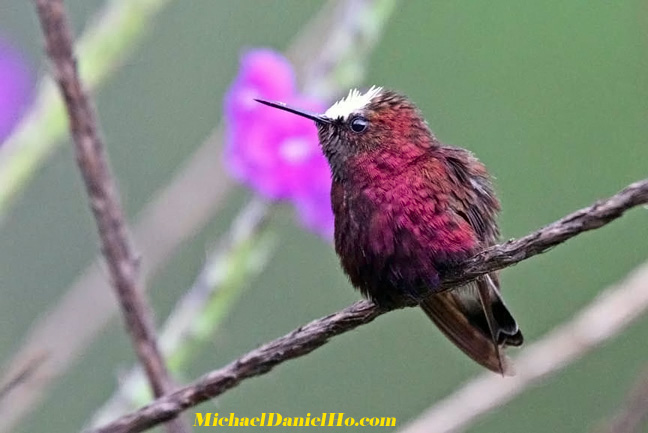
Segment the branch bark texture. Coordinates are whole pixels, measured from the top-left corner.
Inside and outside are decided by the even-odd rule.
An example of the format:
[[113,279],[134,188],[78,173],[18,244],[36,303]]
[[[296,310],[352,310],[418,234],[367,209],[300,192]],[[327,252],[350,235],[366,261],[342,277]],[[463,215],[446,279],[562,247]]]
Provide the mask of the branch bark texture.
[[[35,0],[40,23],[45,36],[47,53],[53,65],[54,75],[63,96],[69,120],[78,165],[81,172],[101,241],[102,251],[106,260],[111,280],[117,294],[136,353],[145,370],[155,396],[160,397],[172,390],[172,383],[157,345],[153,320],[142,290],[138,286],[138,260],[129,239],[116,185],[99,131],[99,126],[96,114],[79,76],[73,50],[73,38],[62,0]],[[171,431],[185,431],[181,423],[175,423]]]
[[[515,397],[544,378],[556,373],[593,350],[603,342],[616,335],[648,311],[648,261],[632,272],[621,282],[607,289],[571,319],[524,349],[514,360],[515,375],[504,380],[497,375],[483,374],[470,381],[426,411],[422,415],[399,431],[399,433],[456,433],[464,430],[488,412],[510,401]],[[644,400],[648,394],[648,387],[645,383],[638,391],[639,399],[631,399],[628,407],[608,432],[628,433],[635,431],[621,428],[627,424],[636,422],[637,410],[641,405],[648,406]]]
[[[93,431],[93,433],[116,433],[139,432],[172,418],[188,408],[220,395],[239,384],[242,380],[267,373],[275,366],[290,359],[302,356],[325,344],[331,338],[372,321],[385,312],[369,301],[359,301],[341,311],[309,323],[244,355],[223,368],[208,373],[192,384],[156,400],[142,408]],[[648,203],[648,178],[630,185],[615,195],[571,214],[525,237],[495,246],[468,260],[443,279],[443,289],[447,290],[467,282],[483,274],[512,265],[538,254],[583,232],[601,227],[619,217],[630,208]]]
[[[109,290],[101,260],[94,260],[68,289],[60,300],[52,305],[37,318],[26,334],[23,342],[8,362],[3,380],[7,382],[20,372],[24,364],[45,351],[48,356],[33,375],[12,390],[11,397],[0,401],[0,432],[10,432],[19,421],[38,409],[43,399],[49,396],[53,386],[63,374],[71,369],[119,309]],[[177,173],[153,195],[139,214],[131,230],[139,252],[144,258],[140,271],[144,278],[157,274],[189,238],[201,230],[222,206],[234,183],[224,170],[213,169],[223,166],[223,127],[219,124],[178,169]],[[333,98],[343,90],[359,85],[363,73],[349,75],[337,73],[348,70],[351,63],[354,71],[363,71],[372,47],[379,38],[387,18],[382,7],[382,17],[374,20],[375,11],[377,3],[384,4],[386,0],[358,1],[327,0],[315,17],[305,25],[291,42],[285,54],[294,66],[306,92],[326,100]],[[161,8],[154,7],[161,1],[130,0],[126,2],[108,2],[99,14],[98,22],[87,27],[85,33],[77,43],[85,42],[85,54],[100,53],[102,45],[114,43],[105,29],[112,29],[112,39],[132,32],[130,23],[134,20],[145,28],[153,25],[153,16],[140,14],[142,10],[159,13]],[[105,67],[113,71],[118,65],[110,61]],[[321,44],[322,40],[338,41],[334,44]],[[78,47],[77,56],[81,56],[83,47]],[[2,204],[2,193],[0,184],[0,209]],[[131,14],[122,13],[132,9],[136,10]],[[59,335],[68,335],[64,342]],[[136,48],[131,41],[129,50]]]

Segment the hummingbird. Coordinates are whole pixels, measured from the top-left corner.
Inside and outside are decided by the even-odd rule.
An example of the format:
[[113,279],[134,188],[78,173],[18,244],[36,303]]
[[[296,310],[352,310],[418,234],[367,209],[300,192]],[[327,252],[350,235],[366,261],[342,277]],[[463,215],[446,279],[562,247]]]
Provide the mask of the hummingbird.
[[496,217],[500,207],[489,175],[484,165],[468,150],[445,145],[436,138],[418,107],[405,96],[394,91],[375,86],[363,93],[354,89],[320,115],[278,102],[256,99],[260,103],[313,120],[317,128],[321,148],[330,166],[332,175],[331,199],[334,216],[334,242],[341,265],[352,285],[381,308],[389,309],[418,305],[447,338],[472,359],[488,369],[503,375],[512,373],[511,363],[501,350],[508,346],[521,346],[524,337],[500,294],[498,272],[486,274],[463,286],[445,291],[440,290],[443,273],[498,241],[499,233]]

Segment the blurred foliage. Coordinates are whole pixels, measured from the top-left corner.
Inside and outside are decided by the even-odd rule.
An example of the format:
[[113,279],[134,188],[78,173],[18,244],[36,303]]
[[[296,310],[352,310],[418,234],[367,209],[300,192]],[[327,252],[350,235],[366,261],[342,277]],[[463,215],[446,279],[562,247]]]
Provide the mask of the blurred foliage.
[[[398,9],[368,67],[367,84],[380,84],[403,91],[418,103],[441,140],[473,150],[495,174],[504,209],[501,219],[504,237],[518,236],[617,190],[648,173],[648,10],[644,2],[514,2],[499,0],[486,3],[409,0]],[[219,2],[172,2],[159,16],[145,43],[98,94],[97,103],[109,149],[129,213],[134,215],[220,120],[222,93],[236,72],[240,52],[247,47],[263,45],[281,49],[317,9],[320,3],[291,0],[261,7],[257,1]],[[417,310],[390,313],[374,323],[339,338],[309,356],[283,365],[269,375],[246,382],[214,403],[207,403],[197,410],[253,416],[263,411],[294,416],[339,411],[354,416],[395,416],[401,422],[415,415],[480,369],[450,345]],[[7,359],[34,318],[49,304],[55,302],[97,251],[95,234],[68,146],[47,163],[3,222],[0,249],[0,276],[4,298],[0,306],[0,356]],[[192,376],[225,364],[241,353],[358,298],[343,277],[330,246],[296,228],[288,213],[280,213],[275,229],[284,236],[274,260],[213,338],[213,350],[206,350],[191,368]],[[610,226],[578,238],[546,254],[502,273],[508,302],[530,340],[537,338],[648,257],[648,213],[637,209]],[[471,432],[585,432],[616,408],[648,358],[645,348],[646,318],[624,335],[480,422]],[[134,356],[120,324],[105,332],[77,367],[54,389],[53,397],[17,432],[73,432],[112,392],[119,366],[129,366]],[[242,191],[215,221],[186,246],[153,282],[151,294],[158,317],[163,319],[202,266],[206,249],[225,229],[244,196]],[[41,60],[41,40],[30,3],[0,0],[0,29],[21,44],[37,66]],[[76,29],[80,30],[102,3],[97,0],[69,0]]]
[[[68,132],[68,123],[60,96],[51,79],[46,77],[41,83],[32,107],[15,129],[13,134],[2,144],[3,150],[0,160],[0,218],[9,210],[13,201],[62,141]],[[155,14],[167,4],[169,0],[110,0],[100,14],[101,18],[94,21],[90,30],[76,43],[76,52],[82,77],[87,88],[93,90],[98,87],[117,66],[138,46]]]

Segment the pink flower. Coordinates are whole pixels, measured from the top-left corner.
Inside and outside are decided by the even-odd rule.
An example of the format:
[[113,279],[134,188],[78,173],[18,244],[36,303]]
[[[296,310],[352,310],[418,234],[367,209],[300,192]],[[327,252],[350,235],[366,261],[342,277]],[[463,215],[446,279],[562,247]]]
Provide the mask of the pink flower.
[[278,53],[268,50],[253,50],[242,57],[240,72],[225,97],[225,116],[227,128],[226,158],[228,171],[237,179],[264,197],[274,200],[287,200],[293,203],[304,226],[327,238],[332,237],[333,219],[330,202],[330,170],[319,146],[316,127],[312,121],[263,106],[253,99],[260,98],[285,102],[311,111],[322,111],[323,106],[320,102],[297,93],[293,69],[287,60]]

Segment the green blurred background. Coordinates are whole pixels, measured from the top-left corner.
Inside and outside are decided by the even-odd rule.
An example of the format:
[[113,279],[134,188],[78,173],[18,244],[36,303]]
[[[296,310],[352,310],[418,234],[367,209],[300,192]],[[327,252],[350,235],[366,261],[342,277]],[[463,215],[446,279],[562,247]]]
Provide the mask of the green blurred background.
[[[401,2],[371,59],[365,85],[378,84],[403,91],[419,104],[441,141],[473,150],[493,173],[503,206],[501,225],[504,238],[520,236],[646,176],[648,170],[648,5],[643,1],[608,2],[574,1],[515,2],[511,1],[467,2],[408,0]],[[279,2],[194,0],[171,3],[157,19],[145,42],[96,95],[104,134],[129,216],[134,216],[211,131],[222,115],[222,94],[236,73],[239,55],[248,47],[267,46],[282,50],[323,3],[288,0]],[[253,417],[264,411],[292,416],[340,411],[352,416],[395,416],[400,426],[481,370],[447,341],[419,311],[410,309],[385,315],[372,324],[346,334],[308,356],[286,363],[267,375],[250,380],[197,410]],[[50,159],[2,222],[0,249],[0,359],[9,359],[34,319],[61,296],[98,250],[97,239],[69,144]],[[287,210],[271,221],[282,236],[280,246],[268,269],[253,283],[210,344],[193,361],[186,380],[223,365],[235,357],[310,320],[341,308],[358,298],[342,275],[331,247],[313,235],[300,230]],[[641,208],[598,231],[581,236],[554,250],[503,272],[502,280],[508,301],[530,342],[565,320],[607,286],[619,280],[648,257],[648,210]],[[469,430],[475,432],[587,432],[614,413],[648,359],[648,319],[644,319],[610,343],[480,421]],[[53,389],[50,397],[16,432],[68,432],[78,430],[89,414],[112,394],[119,372],[132,364],[133,354],[121,322],[114,320],[73,368]],[[150,282],[152,302],[160,323],[203,265],[206,251],[225,229],[248,192],[240,188],[208,226],[179,250],[169,265]],[[42,55],[42,39],[31,2],[0,0],[0,30],[26,52],[35,70],[42,74],[47,68]],[[76,32],[80,33],[103,2],[96,0],[67,1]]]

